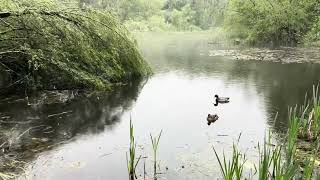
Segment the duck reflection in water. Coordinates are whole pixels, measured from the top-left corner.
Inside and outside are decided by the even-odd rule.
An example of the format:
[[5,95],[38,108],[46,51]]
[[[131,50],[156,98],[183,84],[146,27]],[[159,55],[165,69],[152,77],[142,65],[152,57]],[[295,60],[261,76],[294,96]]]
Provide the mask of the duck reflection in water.
[[219,104],[220,103],[216,100],[214,104],[214,106],[218,106]]
[[208,114],[207,118],[207,122],[209,122],[206,124],[211,125],[211,123],[213,123],[219,119],[219,116],[216,114]]
[[215,101],[214,106],[218,106],[219,103],[223,104],[228,103],[230,102],[230,98],[228,97],[220,97],[217,95],[215,95]]

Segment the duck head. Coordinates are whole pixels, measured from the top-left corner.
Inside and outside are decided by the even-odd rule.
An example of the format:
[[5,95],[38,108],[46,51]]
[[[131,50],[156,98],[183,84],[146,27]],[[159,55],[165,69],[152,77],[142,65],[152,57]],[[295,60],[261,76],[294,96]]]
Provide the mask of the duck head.
[[216,98],[219,98],[219,96],[217,95],[213,96]]

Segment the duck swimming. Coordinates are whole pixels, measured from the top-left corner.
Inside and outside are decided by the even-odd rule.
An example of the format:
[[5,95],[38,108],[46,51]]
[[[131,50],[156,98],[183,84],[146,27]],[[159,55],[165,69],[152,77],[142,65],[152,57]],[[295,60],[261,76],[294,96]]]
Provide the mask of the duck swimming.
[[217,95],[215,95],[216,101],[216,103],[228,103],[230,98],[228,97],[220,97]]
[[211,114],[213,115],[209,114],[208,114],[207,118],[208,124],[209,126],[212,122],[213,123],[219,119],[218,115],[216,114]]

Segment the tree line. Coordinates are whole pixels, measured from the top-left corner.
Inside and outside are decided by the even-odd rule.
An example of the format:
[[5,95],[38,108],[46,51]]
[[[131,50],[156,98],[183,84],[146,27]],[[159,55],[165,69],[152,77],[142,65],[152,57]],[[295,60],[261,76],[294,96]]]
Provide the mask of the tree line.
[[75,0],[81,8],[93,7],[94,8],[100,8],[108,10],[118,17],[130,30],[151,31],[193,31],[208,30],[218,28],[223,29],[229,37],[242,39],[249,44],[257,45],[261,44],[280,45],[297,45],[303,43],[312,43],[320,41],[320,0],[120,0],[116,1],[110,0]]

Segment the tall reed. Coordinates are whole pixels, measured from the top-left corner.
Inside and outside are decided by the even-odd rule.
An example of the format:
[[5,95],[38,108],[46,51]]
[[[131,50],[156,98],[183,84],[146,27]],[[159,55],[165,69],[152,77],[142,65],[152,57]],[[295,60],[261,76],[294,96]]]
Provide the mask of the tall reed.
[[159,145],[159,142],[162,134],[162,130],[161,130],[159,135],[155,137],[154,137],[150,134],[151,141],[153,150],[153,154],[154,168],[154,179],[157,179],[157,173],[156,169],[157,161],[157,153]]
[[136,145],[134,135],[134,128],[133,126],[131,116],[130,118],[130,138],[129,153],[129,157],[128,159],[128,155],[126,152],[127,167],[129,175],[129,179],[132,180],[135,178],[137,178],[135,171],[138,164],[141,158],[141,154],[138,158],[136,162]]

